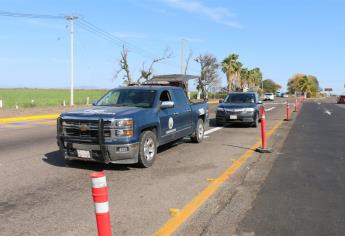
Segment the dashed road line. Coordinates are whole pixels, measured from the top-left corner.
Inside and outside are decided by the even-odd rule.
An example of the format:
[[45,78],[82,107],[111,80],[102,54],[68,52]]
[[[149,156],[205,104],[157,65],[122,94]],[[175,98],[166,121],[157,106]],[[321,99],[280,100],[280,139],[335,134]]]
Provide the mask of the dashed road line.
[[269,108],[265,109],[265,111],[270,111],[276,108],[274,107]]
[[204,135],[208,135],[209,134],[217,131],[223,129],[223,127],[217,127],[212,129],[211,129],[204,132]]
[[328,110],[326,110],[323,112],[331,116],[332,114],[333,113]]

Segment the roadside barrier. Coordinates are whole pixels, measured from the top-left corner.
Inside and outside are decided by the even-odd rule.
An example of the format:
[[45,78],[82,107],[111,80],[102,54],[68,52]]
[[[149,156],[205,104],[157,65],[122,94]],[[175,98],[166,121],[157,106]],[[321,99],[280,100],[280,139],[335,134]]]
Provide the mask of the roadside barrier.
[[298,110],[298,101],[296,97],[294,104],[294,112],[297,112]]
[[98,234],[100,236],[111,236],[112,234],[111,228],[110,215],[108,197],[108,190],[106,181],[106,177],[104,172],[94,172],[90,174],[90,175],[92,182],[92,194],[95,207],[96,220],[97,224]]
[[286,101],[286,118],[283,120],[287,121],[290,121],[290,106],[288,101]]
[[257,148],[256,151],[262,153],[268,153],[272,152],[271,150],[267,148],[266,131],[266,125],[265,108],[263,107],[261,107],[261,132],[262,146]]

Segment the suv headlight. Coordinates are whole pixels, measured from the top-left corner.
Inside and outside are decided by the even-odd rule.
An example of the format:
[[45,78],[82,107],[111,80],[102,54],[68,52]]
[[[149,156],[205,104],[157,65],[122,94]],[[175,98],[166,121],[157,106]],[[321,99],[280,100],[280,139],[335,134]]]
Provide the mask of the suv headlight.
[[244,108],[243,111],[245,113],[250,113],[255,111],[255,109],[253,108]]

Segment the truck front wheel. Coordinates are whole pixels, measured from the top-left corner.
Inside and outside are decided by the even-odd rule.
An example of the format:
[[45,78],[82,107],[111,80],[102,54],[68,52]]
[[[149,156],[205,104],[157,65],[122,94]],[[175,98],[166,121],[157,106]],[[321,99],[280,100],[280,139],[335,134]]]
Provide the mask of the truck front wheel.
[[204,135],[204,123],[202,119],[199,119],[196,126],[195,130],[191,138],[192,141],[196,143],[201,143],[203,139]]
[[139,151],[139,155],[138,162],[141,167],[145,167],[146,168],[152,166],[152,165],[155,160],[157,152],[157,138],[154,132],[153,132],[149,130],[142,132],[140,136],[140,141],[139,146],[140,144]]

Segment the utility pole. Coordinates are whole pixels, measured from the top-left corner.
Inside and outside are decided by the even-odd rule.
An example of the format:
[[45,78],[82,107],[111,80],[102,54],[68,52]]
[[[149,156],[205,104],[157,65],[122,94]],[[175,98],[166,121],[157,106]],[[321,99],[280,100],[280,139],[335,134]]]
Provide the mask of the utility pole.
[[184,44],[185,40],[183,37],[181,40],[181,74],[184,74],[184,59],[185,61],[184,56]]
[[70,106],[74,106],[74,20],[78,19],[78,17],[76,16],[67,16],[64,18],[70,22]]

